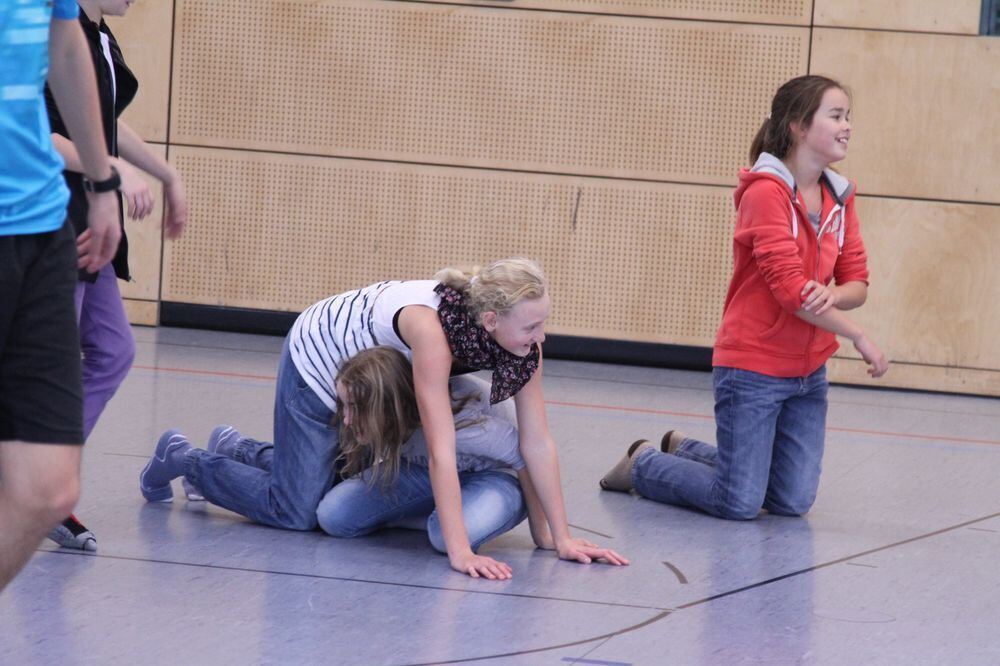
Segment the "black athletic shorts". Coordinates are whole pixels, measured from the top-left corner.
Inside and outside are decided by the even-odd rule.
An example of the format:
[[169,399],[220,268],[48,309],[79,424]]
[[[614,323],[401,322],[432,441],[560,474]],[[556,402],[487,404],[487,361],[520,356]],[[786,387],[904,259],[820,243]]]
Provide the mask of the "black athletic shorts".
[[0,441],[19,440],[29,442],[56,444],[83,444],[81,357],[74,301],[74,292],[77,279],[75,238],[71,224],[67,222],[57,231],[40,234],[0,236]]

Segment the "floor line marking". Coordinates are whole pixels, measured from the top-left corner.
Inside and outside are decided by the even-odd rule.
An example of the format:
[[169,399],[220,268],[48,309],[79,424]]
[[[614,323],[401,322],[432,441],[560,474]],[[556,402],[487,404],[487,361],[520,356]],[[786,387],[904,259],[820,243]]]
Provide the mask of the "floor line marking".
[[[414,663],[406,666],[427,666],[481,661],[544,652],[603,641],[644,628],[676,612],[755,589],[861,557],[936,536],[995,518],[1000,516],[1000,511],[988,515],[927,533],[816,565],[679,606],[674,609],[665,609],[648,619],[635,625],[601,635],[556,645],[506,653],[441,661]],[[171,564],[180,566],[260,573],[365,583],[446,591],[456,591],[468,594],[490,594],[499,596],[520,597],[538,600],[551,600],[611,606],[624,606],[642,609],[655,610],[650,607],[634,606],[591,601],[549,598],[523,594],[508,594],[464,589],[446,588],[408,583],[397,583],[289,572],[272,571],[168,561],[121,556],[110,556],[97,553],[89,553],[84,556],[140,562]],[[37,552],[80,556],[81,552],[37,549]]]
[[683,610],[764,586],[790,578],[816,571],[862,557],[937,536],[995,518],[1000,516],[1000,511],[992,514],[920,535],[819,564],[735,589],[699,600],[678,606],[676,610]]
[[178,374],[185,374],[215,376],[273,381],[277,380],[275,375],[263,375],[210,370],[202,370],[187,368],[175,368],[158,366],[132,365],[133,369],[145,370]]
[[614,539],[614,537],[610,535],[594,530],[577,525],[571,523],[567,523],[569,527],[579,530],[591,533],[609,539]]
[[642,629],[663,619],[676,612],[767,585],[876,552],[882,551],[928,538],[1000,516],[1000,511],[993,514],[921,535],[845,557],[746,586],[728,592],[715,595],[680,606],[672,610],[666,610],[636,625],[591,638],[579,640],[553,646],[478,657],[468,657],[453,660],[410,664],[406,666],[431,666],[435,664],[452,664],[519,656],[561,649],[603,641]]
[[[996,440],[937,435],[930,435],[840,427],[828,427],[826,431],[930,441],[940,441],[1000,446],[1000,440]],[[646,408],[617,406],[550,400],[545,401],[549,405],[629,413],[638,413],[680,417],[713,421],[715,415]],[[191,369],[135,365],[137,369],[183,374],[208,375],[275,381],[274,376]]]
[[370,584],[401,587],[467,594],[479,594],[515,598],[628,608],[640,610],[661,611],[670,610],[661,607],[594,600],[541,596],[529,594],[460,588],[349,577],[290,571],[285,571],[158,559],[106,554],[62,548],[52,549],[39,548],[35,551],[39,553],[74,556],[85,556],[120,561],[170,565],[226,571],[285,576],[340,582]]
[[632,666],[632,662],[607,661],[573,657],[563,657],[561,661],[573,664],[590,664],[600,666]]

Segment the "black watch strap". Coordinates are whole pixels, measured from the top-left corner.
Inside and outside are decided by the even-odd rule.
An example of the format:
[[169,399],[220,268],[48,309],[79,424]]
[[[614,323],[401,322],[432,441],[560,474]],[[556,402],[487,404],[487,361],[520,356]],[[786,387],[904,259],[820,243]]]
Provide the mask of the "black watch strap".
[[115,166],[110,166],[112,174],[109,178],[101,181],[93,181],[83,175],[82,182],[84,190],[91,193],[102,193],[120,189],[121,185],[121,177]]

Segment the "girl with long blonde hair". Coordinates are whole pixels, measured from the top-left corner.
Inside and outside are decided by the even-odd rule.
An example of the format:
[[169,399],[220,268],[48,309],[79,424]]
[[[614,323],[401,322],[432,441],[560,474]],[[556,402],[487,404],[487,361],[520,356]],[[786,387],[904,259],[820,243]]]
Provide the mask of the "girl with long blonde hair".
[[512,575],[509,565],[474,551],[463,518],[463,501],[456,446],[456,430],[449,387],[450,377],[478,370],[492,369],[489,405],[511,400],[516,411],[518,450],[525,463],[521,485],[536,544],[555,550],[560,558],[588,563],[597,558],[612,564],[628,564],[619,554],[569,534],[555,447],[546,419],[542,382],[542,342],[551,304],[544,276],[536,263],[516,257],[469,270],[443,269],[431,280],[383,281],[325,299],[303,311],[287,336],[279,367],[275,407],[274,444],[248,439],[227,425],[214,430],[206,451],[193,448],[187,438],[175,429],[164,433],[140,478],[140,490],[149,501],[171,501],[171,479],[181,476],[206,499],[264,524],[306,531],[317,527],[317,507],[335,482],[335,461],[340,454],[340,435],[334,423],[338,397],[337,379],[344,363],[363,350],[386,344],[412,361],[414,393],[427,453],[427,469],[441,534],[441,544],[453,569],[477,578],[506,579]]

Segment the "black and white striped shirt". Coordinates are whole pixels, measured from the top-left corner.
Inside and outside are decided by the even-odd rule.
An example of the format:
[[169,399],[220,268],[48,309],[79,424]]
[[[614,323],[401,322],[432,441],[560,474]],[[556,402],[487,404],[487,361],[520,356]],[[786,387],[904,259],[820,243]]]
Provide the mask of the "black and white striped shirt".
[[336,409],[335,381],[341,365],[360,351],[379,345],[394,347],[411,360],[411,352],[395,331],[393,324],[396,313],[407,305],[424,305],[437,310],[441,297],[433,291],[438,282],[431,280],[409,281],[385,281],[330,297],[307,308],[296,320],[289,334],[289,348],[292,361],[303,379],[332,412]]

